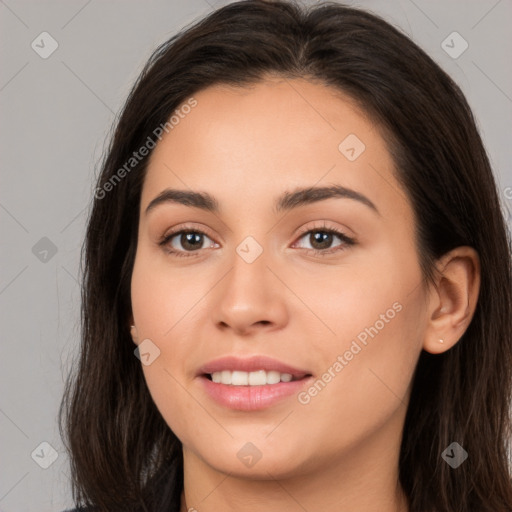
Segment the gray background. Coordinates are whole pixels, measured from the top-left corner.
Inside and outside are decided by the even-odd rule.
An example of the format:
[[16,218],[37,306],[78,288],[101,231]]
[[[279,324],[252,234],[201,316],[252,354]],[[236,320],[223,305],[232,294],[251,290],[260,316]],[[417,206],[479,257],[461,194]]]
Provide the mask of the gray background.
[[[0,69],[1,165],[0,219],[2,230],[0,290],[2,333],[0,378],[2,390],[0,403],[0,511],[59,511],[71,505],[68,463],[57,428],[56,416],[66,375],[79,342],[79,255],[94,184],[95,169],[112,123],[141,67],[157,44],[169,38],[178,29],[226,3],[211,0],[133,1],[30,1],[0,0],[2,64]],[[504,206],[512,206],[512,70],[510,65],[512,0],[439,1],[413,0],[346,2],[372,10],[401,28],[450,74],[462,88],[474,112],[494,168]],[[467,50],[455,60],[440,45],[455,30],[470,44]],[[58,49],[44,60],[30,45],[39,44],[39,51],[51,49],[49,38],[42,43],[39,35],[46,30],[58,43]],[[42,442],[48,442],[59,456],[46,470],[39,466],[51,463],[51,453]],[[447,41],[455,50],[460,49],[461,40]]]

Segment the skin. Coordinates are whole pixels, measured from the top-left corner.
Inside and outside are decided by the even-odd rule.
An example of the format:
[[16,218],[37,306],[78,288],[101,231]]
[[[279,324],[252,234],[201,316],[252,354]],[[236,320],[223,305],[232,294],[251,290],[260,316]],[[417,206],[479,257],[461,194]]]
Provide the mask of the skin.
[[[213,86],[196,94],[197,106],[158,143],[151,157],[141,196],[138,242],[131,291],[135,344],[149,338],[159,349],[161,355],[143,369],[148,388],[165,421],[183,443],[185,484],[181,510],[214,511],[350,511],[385,512],[409,510],[398,480],[398,454],[413,373],[422,348],[434,354],[448,350],[461,338],[474,313],[480,284],[478,255],[469,247],[459,247],[439,260],[435,286],[422,282],[411,204],[395,178],[393,162],[377,127],[337,90],[302,79],[267,78],[252,87]],[[300,403],[295,395],[259,412],[232,411],[210,400],[195,375],[201,365],[221,356],[264,354],[321,377],[364,329],[374,325],[396,302],[402,307],[307,405]],[[351,198],[331,198],[276,214],[273,210],[274,199],[285,191],[308,186],[327,186],[335,184],[358,191],[373,202],[379,213]],[[176,203],[164,203],[145,213],[147,205],[166,188],[207,192],[217,199],[221,210],[216,214]],[[207,232],[201,249],[191,250],[175,235],[172,247],[189,255],[183,258],[171,255],[157,242],[173,228],[192,228]],[[337,147],[350,134],[355,134],[367,147],[356,160],[350,162]],[[249,264],[235,250],[247,236],[253,236],[264,252]],[[353,246],[336,237],[322,247],[311,235],[325,226],[357,239]],[[253,443],[263,455],[253,467],[246,467],[236,455],[247,442]],[[322,255],[337,246],[344,249]]]

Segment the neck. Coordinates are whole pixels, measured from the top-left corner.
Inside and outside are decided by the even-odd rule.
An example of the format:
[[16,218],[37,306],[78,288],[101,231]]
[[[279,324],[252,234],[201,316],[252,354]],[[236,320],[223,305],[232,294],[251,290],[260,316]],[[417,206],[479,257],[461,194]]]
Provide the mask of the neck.
[[398,483],[390,481],[388,485],[375,487],[375,481],[360,480],[352,489],[347,484],[337,485],[336,491],[329,494],[328,490],[318,494],[312,486],[320,483],[314,479],[303,480],[302,489],[299,481],[275,480],[268,482],[259,481],[255,482],[240,481],[225,474],[210,488],[210,492],[198,495],[193,491],[182,492],[180,512],[212,512],[220,510],[228,512],[275,512],[284,510],[302,512],[306,510],[321,510],[325,512],[352,512],[357,509],[367,512],[409,512],[407,498]]

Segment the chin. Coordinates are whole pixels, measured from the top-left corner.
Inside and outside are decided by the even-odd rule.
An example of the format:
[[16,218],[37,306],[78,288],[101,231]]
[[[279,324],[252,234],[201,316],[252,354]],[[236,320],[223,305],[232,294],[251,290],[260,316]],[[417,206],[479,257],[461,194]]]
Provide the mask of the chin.
[[194,451],[202,461],[216,471],[237,477],[260,480],[283,479],[304,474],[308,465],[302,445],[299,439],[291,446],[275,446],[262,435],[257,438],[231,439],[224,443],[213,443],[209,446],[200,447]]

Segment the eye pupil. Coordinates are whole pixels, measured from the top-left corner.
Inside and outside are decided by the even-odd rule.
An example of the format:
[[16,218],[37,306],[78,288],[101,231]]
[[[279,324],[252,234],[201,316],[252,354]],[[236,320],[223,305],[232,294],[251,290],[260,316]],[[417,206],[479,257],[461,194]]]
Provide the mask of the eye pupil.
[[191,232],[181,234],[181,241],[182,247],[186,249],[190,249],[195,250],[193,249],[201,248],[202,244],[202,234]]
[[[332,241],[332,233],[329,233],[320,231],[312,232],[311,237],[312,246],[316,248],[320,249],[327,248],[331,245]],[[320,247],[315,247],[317,243],[321,245]]]

